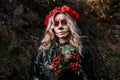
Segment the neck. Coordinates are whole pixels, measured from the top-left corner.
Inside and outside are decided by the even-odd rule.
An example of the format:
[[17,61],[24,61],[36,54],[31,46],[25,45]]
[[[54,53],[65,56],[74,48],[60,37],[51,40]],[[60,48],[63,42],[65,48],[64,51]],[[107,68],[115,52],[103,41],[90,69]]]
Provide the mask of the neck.
[[65,43],[68,42],[68,38],[59,38],[59,42],[61,43]]

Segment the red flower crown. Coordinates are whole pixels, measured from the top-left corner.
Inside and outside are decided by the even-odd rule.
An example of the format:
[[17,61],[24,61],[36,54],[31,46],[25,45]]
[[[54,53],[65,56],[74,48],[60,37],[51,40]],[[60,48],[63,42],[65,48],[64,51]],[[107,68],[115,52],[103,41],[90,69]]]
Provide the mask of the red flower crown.
[[58,12],[66,12],[75,20],[77,20],[79,18],[79,14],[75,11],[69,7],[65,5],[63,6],[60,8],[61,7],[56,7],[51,11],[50,11],[48,15],[47,14],[44,22],[45,26],[47,26],[49,21],[49,18]]

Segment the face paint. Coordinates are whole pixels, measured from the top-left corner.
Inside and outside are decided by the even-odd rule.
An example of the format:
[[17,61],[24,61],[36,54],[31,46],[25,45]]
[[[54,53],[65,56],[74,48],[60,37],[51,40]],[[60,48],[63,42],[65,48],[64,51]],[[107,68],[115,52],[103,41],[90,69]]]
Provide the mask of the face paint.
[[54,27],[53,28],[56,36],[60,39],[61,38],[68,38],[68,37],[70,33],[70,29],[67,23],[67,19],[68,19],[65,14],[60,14],[56,15],[56,16],[54,20],[54,25],[53,23]]
[[55,20],[54,22],[54,26],[57,27],[61,24],[63,26],[67,26],[67,22],[66,19],[61,19],[63,20]]

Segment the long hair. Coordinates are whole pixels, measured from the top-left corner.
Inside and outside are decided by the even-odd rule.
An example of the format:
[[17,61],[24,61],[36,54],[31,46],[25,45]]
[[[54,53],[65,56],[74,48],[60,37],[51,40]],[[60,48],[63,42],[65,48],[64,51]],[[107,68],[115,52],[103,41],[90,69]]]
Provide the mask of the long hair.
[[[78,27],[75,20],[70,16],[68,15],[70,14],[65,13],[61,13],[65,15],[66,15],[67,19],[68,17],[67,22],[68,27],[69,25],[70,30],[70,34],[68,38],[70,39],[68,39],[70,44],[70,45],[74,46],[76,49],[80,54],[81,56],[82,43],[81,38],[80,34],[81,36],[81,32]],[[53,26],[54,22],[54,19],[57,14],[61,14],[59,13],[57,13],[53,15],[49,20],[49,22],[45,32],[45,35],[42,41],[41,40],[41,44],[40,49],[49,49],[50,48],[50,44],[51,40],[52,40],[56,37],[54,31],[53,30],[54,24]]]

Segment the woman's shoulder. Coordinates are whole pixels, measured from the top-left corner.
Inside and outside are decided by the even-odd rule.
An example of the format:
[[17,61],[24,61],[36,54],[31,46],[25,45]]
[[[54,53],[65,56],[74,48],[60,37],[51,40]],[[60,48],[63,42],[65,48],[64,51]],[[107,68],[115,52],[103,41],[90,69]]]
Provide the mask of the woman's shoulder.
[[91,60],[92,56],[91,53],[90,48],[85,45],[84,45],[82,49],[82,57],[84,61],[86,61]]
[[37,50],[37,54],[41,54],[49,50],[49,49],[42,48],[38,48]]
[[88,54],[89,53],[90,54],[91,53],[90,48],[85,45],[83,45],[82,50],[82,54]]
[[39,47],[33,55],[34,58],[42,57],[46,50],[47,49],[41,49]]

